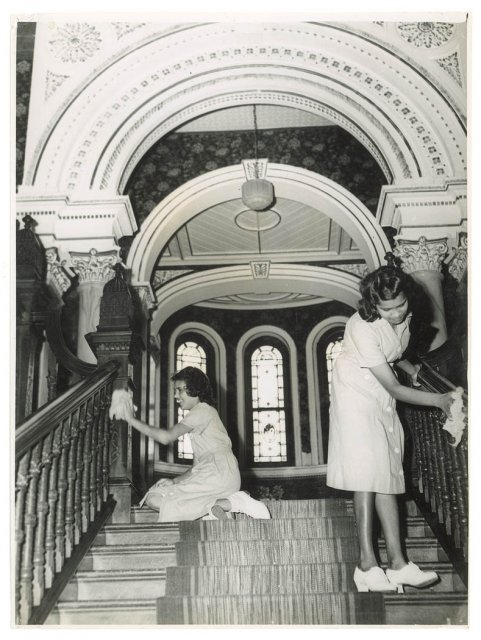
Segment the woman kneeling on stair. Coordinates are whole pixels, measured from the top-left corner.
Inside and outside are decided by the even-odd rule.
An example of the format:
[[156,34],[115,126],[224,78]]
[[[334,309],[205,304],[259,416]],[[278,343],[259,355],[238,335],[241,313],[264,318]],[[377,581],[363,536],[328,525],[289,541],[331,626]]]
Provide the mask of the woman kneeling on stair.
[[208,377],[197,367],[187,367],[172,375],[175,398],[181,409],[189,412],[182,420],[170,429],[154,428],[135,418],[131,394],[122,390],[114,391],[109,415],[125,421],[143,434],[164,445],[170,444],[185,434],[190,434],[193,452],[193,464],[188,471],[173,479],[163,478],[153,485],[141,501],[159,512],[158,522],[173,522],[200,519],[229,519],[232,513],[243,513],[256,519],[270,519],[270,514],[265,504],[252,498],[240,489],[241,480],[237,461],[232,451],[231,441],[217,411],[213,406],[212,391]]

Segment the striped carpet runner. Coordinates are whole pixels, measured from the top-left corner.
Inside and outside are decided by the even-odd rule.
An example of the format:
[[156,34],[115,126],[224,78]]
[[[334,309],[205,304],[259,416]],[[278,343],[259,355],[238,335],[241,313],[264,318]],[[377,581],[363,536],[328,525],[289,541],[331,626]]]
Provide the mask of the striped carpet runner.
[[158,624],[231,625],[295,625],[382,624],[384,620],[384,607],[382,594],[357,593],[352,580],[358,552],[351,504],[345,500],[327,499],[323,500],[280,501],[266,502],[272,514],[272,520],[254,520],[240,515],[237,520],[180,522],[180,542],[176,544],[177,566],[167,568],[166,595],[158,600]]

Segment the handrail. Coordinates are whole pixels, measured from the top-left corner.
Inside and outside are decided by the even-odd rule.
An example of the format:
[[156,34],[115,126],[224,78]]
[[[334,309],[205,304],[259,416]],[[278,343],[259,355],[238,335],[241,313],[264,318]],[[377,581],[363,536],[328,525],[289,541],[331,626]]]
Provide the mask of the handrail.
[[15,456],[17,460],[37,441],[44,437],[51,428],[52,422],[58,421],[66,409],[72,410],[81,403],[94,387],[100,387],[112,376],[112,372],[117,371],[120,365],[115,362],[109,362],[93,371],[89,377],[76,383],[63,394],[40,408],[23,421],[17,428],[15,436]]
[[[458,387],[442,375],[431,366],[424,361],[423,360],[421,370],[419,371],[418,380],[432,391],[443,392],[454,390]],[[468,399],[468,393],[463,392],[462,397],[466,402]]]
[[71,571],[74,554],[98,529],[111,508],[112,500],[109,496],[110,443],[112,426],[108,413],[113,384],[121,365],[112,362],[99,367],[92,375],[78,383],[61,396],[28,417],[18,428],[16,434],[16,554],[15,564],[16,584],[16,616],[18,624],[34,624],[48,614],[47,600],[53,605],[52,594],[56,593],[58,585],[66,569]]

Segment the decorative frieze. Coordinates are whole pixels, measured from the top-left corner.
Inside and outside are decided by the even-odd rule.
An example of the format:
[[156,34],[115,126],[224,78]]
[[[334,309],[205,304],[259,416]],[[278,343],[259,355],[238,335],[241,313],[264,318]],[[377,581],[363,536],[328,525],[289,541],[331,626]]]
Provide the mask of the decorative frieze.
[[409,240],[405,240],[401,238],[396,238],[396,245],[393,250],[394,254],[401,258],[403,270],[409,273],[420,271],[434,271],[441,272],[443,261],[448,252],[447,238],[432,240],[428,241],[425,236],[421,236],[418,241]]
[[365,264],[339,264],[329,265],[329,267],[337,270],[341,270],[352,274],[361,278],[362,278],[369,273],[369,267]]
[[80,284],[90,282],[101,283],[106,284],[114,275],[113,269],[118,260],[117,252],[98,252],[94,247],[86,254],[70,252],[72,266],[78,275]]
[[162,269],[158,269],[154,271],[153,282],[153,286],[155,290],[159,289],[163,285],[170,281],[193,272],[195,270],[189,269],[174,269],[170,270]]

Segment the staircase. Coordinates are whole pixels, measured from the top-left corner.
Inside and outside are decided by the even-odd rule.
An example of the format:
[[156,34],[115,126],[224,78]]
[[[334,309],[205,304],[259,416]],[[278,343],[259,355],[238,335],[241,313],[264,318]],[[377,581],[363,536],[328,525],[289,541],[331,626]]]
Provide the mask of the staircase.
[[[325,625],[340,624],[388,625],[419,624],[428,625],[467,624],[467,593],[464,585],[413,503],[408,504],[406,549],[409,558],[423,567],[436,570],[441,577],[438,583],[424,590],[406,588],[404,594],[357,593],[352,578],[357,557],[357,543],[351,502],[344,500],[327,499],[319,500],[267,501],[273,520],[254,520],[241,516],[234,520],[157,524],[156,513],[146,508],[132,508],[130,525],[106,525],[98,536],[46,621],[50,625],[153,625],[157,624],[264,625]],[[382,538],[379,543],[380,561],[385,562],[385,547]]]

